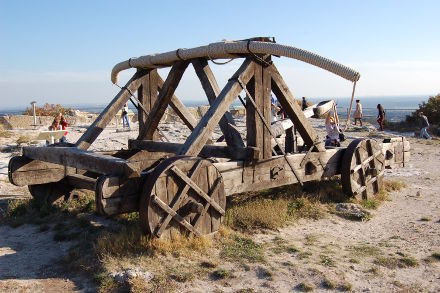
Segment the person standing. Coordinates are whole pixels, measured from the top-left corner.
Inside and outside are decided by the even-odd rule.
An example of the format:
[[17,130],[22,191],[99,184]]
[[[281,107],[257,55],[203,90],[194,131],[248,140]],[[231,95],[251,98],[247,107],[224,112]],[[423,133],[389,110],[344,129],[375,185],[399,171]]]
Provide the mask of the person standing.
[[129,128],[130,130],[130,125],[128,117],[128,107],[126,102],[123,107],[122,112],[123,128],[125,129],[127,123],[128,130]]
[[306,97],[302,97],[302,111],[303,111],[308,107],[308,103],[307,102]]
[[380,104],[378,104],[377,107],[378,111],[377,122],[378,122],[380,131],[383,131],[383,123],[385,119],[385,112],[383,106]]
[[428,133],[427,130],[428,130],[430,125],[428,119],[424,114],[423,116],[423,112],[419,112],[420,121],[421,125],[420,137],[421,139],[425,137],[429,140],[431,139],[431,137]]
[[334,116],[331,116],[331,112],[330,110],[328,114],[325,123],[325,125],[327,133],[327,137],[325,142],[325,146],[331,146],[340,147],[340,135],[341,131],[339,127],[339,118],[336,110],[336,106],[335,105],[333,106]]
[[359,120],[360,124],[361,128],[362,126],[362,118],[363,114],[362,111],[362,106],[360,102],[360,100],[356,100],[356,109],[354,115],[354,125],[356,125],[358,120]]
[[[59,126],[60,125],[62,130],[66,130],[67,125],[68,127],[68,123],[67,121],[61,112],[57,115],[59,116],[56,118],[59,122]],[[61,139],[60,138],[60,142],[67,142],[67,140],[66,136],[67,132],[65,132],[65,133]]]

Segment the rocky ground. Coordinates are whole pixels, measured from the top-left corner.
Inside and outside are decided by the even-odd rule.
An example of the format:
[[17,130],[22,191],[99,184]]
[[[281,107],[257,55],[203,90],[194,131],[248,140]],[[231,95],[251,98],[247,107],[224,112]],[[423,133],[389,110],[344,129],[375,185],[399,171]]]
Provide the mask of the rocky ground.
[[[233,261],[222,257],[218,250],[214,249],[209,257],[202,254],[194,258],[203,263],[204,257],[208,263],[214,263],[212,273],[195,273],[194,277],[174,282],[170,288],[177,291],[190,292],[275,292],[306,291],[327,292],[331,290],[363,292],[440,292],[440,263],[438,259],[440,252],[440,172],[439,168],[440,156],[438,140],[429,141],[406,137],[411,143],[411,161],[405,168],[387,171],[386,178],[405,182],[407,187],[399,191],[389,192],[387,201],[373,211],[369,221],[351,221],[330,213],[318,220],[301,219],[279,229],[253,232],[248,236],[262,249],[258,252],[264,256],[256,261]],[[0,292],[85,292],[98,290],[91,276],[85,276],[80,272],[69,271],[62,263],[75,241],[55,241],[53,229],[43,229],[38,225],[25,224],[15,228],[7,225],[0,226]],[[0,213],[6,213],[8,199],[29,197],[28,189],[11,185],[8,181],[7,166],[10,157],[20,153],[20,146],[31,143],[44,145],[44,142],[33,141],[40,130],[9,130],[7,137],[0,137]],[[105,150],[127,148],[127,138],[136,138],[137,131],[123,132],[117,130],[116,125],[105,129],[91,150]],[[114,264],[114,278],[121,278],[121,273],[131,269],[130,274],[149,282],[152,276],[140,263],[133,262]],[[169,122],[160,124],[164,133],[175,141],[182,142],[189,132],[182,124]],[[377,133],[372,125],[362,128],[351,128],[346,133],[347,140],[344,145],[356,137],[374,137]],[[80,125],[69,128],[68,140],[74,143],[87,128]],[[323,120],[312,120],[323,138],[324,134]],[[179,263],[185,259],[168,257],[168,262]],[[244,123],[241,119],[238,124],[244,131]],[[221,136],[218,129],[214,138]],[[22,144],[16,143],[21,138]]]

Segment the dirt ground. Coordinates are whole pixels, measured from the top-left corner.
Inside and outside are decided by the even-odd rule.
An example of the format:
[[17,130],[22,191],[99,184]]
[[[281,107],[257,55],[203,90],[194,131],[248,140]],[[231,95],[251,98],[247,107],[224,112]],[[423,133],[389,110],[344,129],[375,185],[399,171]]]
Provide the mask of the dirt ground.
[[[363,222],[352,221],[330,214],[319,220],[302,219],[276,231],[264,231],[251,236],[254,241],[263,245],[266,258],[265,263],[253,263],[245,265],[235,262],[221,261],[221,267],[232,272],[232,277],[216,280],[209,276],[202,276],[178,285],[176,291],[189,292],[278,292],[305,291],[309,285],[315,292],[329,292],[324,280],[330,280],[334,285],[332,290],[360,292],[440,292],[440,262],[432,259],[432,253],[440,253],[440,143],[436,140],[430,141],[408,138],[411,143],[411,159],[406,168],[386,171],[386,178],[404,181],[408,186],[399,191],[389,193],[389,199],[374,211],[371,220]],[[66,270],[60,262],[73,244],[69,241],[58,242],[53,240],[53,231],[41,231],[37,225],[25,225],[15,228],[4,225],[0,227],[0,292],[92,292],[96,290],[90,276],[74,274]],[[2,149],[0,153],[0,213],[4,212],[6,199],[29,196],[27,189],[13,186],[7,181],[7,165],[9,158],[20,151],[14,143],[20,133],[12,131],[13,137],[0,139]],[[136,133],[115,133],[114,129],[105,131],[101,140],[94,145],[95,149],[107,147],[110,136],[114,149],[124,147],[128,137],[134,138]],[[368,132],[346,132],[349,139],[368,135]],[[76,128],[71,131],[71,141],[80,136],[84,129]],[[184,131],[176,132],[176,126],[168,125],[168,132],[183,136]],[[295,247],[295,251],[279,250],[280,243],[287,247]],[[404,263],[405,259],[411,259],[411,264]],[[29,135],[33,135],[35,131],[28,131]]]

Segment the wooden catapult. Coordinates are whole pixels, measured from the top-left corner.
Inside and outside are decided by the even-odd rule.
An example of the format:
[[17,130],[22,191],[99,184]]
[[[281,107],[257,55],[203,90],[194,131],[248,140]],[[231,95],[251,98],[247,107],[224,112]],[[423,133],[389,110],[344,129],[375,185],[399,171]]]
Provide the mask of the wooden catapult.
[[[353,70],[335,62],[304,50],[278,44],[267,38],[255,38],[246,40],[216,43],[193,49],[184,49],[130,59],[116,65],[112,73],[112,80],[116,84],[119,71],[133,67],[138,70],[94,122],[74,145],[56,144],[46,147],[24,147],[22,156],[12,157],[9,164],[9,181],[18,186],[28,186],[31,194],[38,200],[52,202],[77,190],[89,190],[95,193],[97,212],[106,216],[139,211],[140,224],[146,232],[161,237],[171,237],[178,234],[208,234],[218,230],[226,210],[226,197],[235,194],[322,179],[340,175],[343,189],[347,195],[368,198],[374,196],[380,190],[385,168],[403,167],[409,159],[409,142],[402,137],[387,139],[381,142],[371,139],[356,139],[346,148],[326,148],[296,102],[289,88],[271,60],[271,56],[295,58],[330,71],[354,82],[359,79],[359,74]],[[87,150],[124,104],[131,99],[135,99],[138,107],[139,135],[136,140],[129,140],[128,150],[97,152]],[[194,68],[211,105],[207,112],[198,122],[174,94],[184,72],[191,63]],[[159,122],[169,106],[192,132],[183,144],[159,141]],[[243,62],[224,87],[220,89],[207,61],[225,58],[243,58]],[[273,92],[294,126],[286,130],[283,143],[278,143],[278,134],[271,123],[271,92]],[[246,110],[246,138],[242,139],[228,108],[243,90],[247,97],[243,100]],[[218,124],[227,144],[211,142],[211,134]],[[172,67],[165,81],[158,75],[157,68]],[[299,153],[296,143],[296,133],[305,141]]]

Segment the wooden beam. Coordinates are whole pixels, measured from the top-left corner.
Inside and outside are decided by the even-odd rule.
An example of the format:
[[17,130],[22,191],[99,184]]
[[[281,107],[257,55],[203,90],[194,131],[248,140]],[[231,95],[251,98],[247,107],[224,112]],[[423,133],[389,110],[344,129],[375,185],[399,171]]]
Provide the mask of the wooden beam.
[[[178,116],[178,117],[182,119],[183,123],[192,131],[194,129],[198,122],[197,120],[178,98],[177,96],[173,94],[171,98],[170,105],[171,107]],[[159,92],[163,87],[164,82],[163,80],[159,75],[158,78],[158,86]]]
[[[209,145],[205,145],[198,155],[199,157],[206,158],[212,157],[223,158],[228,158],[236,160],[254,160],[258,158],[259,150],[255,148],[249,147],[240,148],[234,149],[227,146]],[[172,153],[177,154],[184,144],[164,142],[158,142],[146,140],[129,140],[129,148],[132,149],[146,150],[148,152],[159,152]]]
[[[158,92],[158,82],[159,76],[156,69],[152,70],[142,78],[142,83],[138,90],[138,101],[142,104],[144,109],[149,113],[153,107],[154,104],[157,98]],[[141,109],[138,109],[139,133],[142,133],[144,130],[146,120],[148,115]],[[153,140],[157,140],[160,138],[156,130],[153,136]]]
[[[192,61],[193,66],[200,81],[209,101],[210,105],[212,105],[218,96],[220,92],[219,86],[211,69],[208,64],[207,59],[200,58]],[[229,147],[237,148],[244,147],[245,145],[242,139],[239,131],[238,131],[231,113],[227,110],[221,118],[219,124],[221,130],[224,135],[225,139]]]
[[84,189],[88,190],[95,191],[96,186],[96,182],[97,180],[93,178],[78,174],[71,174],[73,175],[68,175],[64,180],[70,185],[78,189]]
[[[262,106],[264,118],[268,125],[271,125],[271,77],[270,70],[268,67],[258,64],[254,65],[261,67],[262,75]],[[271,143],[272,137],[270,133],[270,129],[263,127],[263,148],[262,155],[263,159],[267,159],[272,157],[272,147]],[[265,60],[270,62],[270,58]]]
[[13,184],[17,186],[22,186],[40,184],[48,183],[53,182],[57,182],[63,179],[65,175],[66,171],[64,166],[56,164],[34,160],[21,156],[15,156],[10,159],[8,167],[9,181]]
[[180,81],[183,74],[189,63],[184,61],[176,63],[172,68],[166,80],[152,109],[151,108],[150,114],[147,118],[145,125],[139,135],[139,138],[151,140],[155,131],[156,131],[160,121],[164,114],[176,89],[176,88]]
[[274,65],[271,66],[266,69],[271,70],[272,84],[271,86],[273,91],[284,110],[293,123],[303,139],[306,145],[310,147],[317,143],[315,146],[318,151],[324,151],[325,149],[323,142],[319,142],[319,137],[316,133],[308,120],[304,115],[301,109],[297,104],[294,98],[287,85]]
[[139,175],[139,171],[126,161],[126,160],[85,151],[72,147],[23,147],[23,155],[28,158],[52,163],[86,170],[102,174],[109,174],[125,176],[134,175]]
[[92,125],[88,127],[87,131],[80,137],[76,143],[76,146],[78,149],[87,150],[117,113],[130,98],[132,93],[134,93],[139,87],[142,81],[143,76],[149,72],[143,70],[141,71],[137,71],[133,76],[127,83],[120,91],[110,103],[101,113],[93,123]]
[[[221,174],[224,181],[226,194],[228,195],[250,191],[256,191],[284,185],[299,183],[298,177],[304,182],[318,180],[340,174],[342,157],[346,149],[341,148],[328,150],[323,153],[311,151],[306,163],[311,163],[317,166],[320,164],[319,160],[323,161],[324,168],[317,168],[316,172],[308,174],[306,171],[308,165],[301,166],[301,163],[306,155],[306,153],[287,155],[285,159],[283,155],[251,163],[249,162],[236,161],[217,163],[213,164]],[[289,165],[293,166],[294,173]]]
[[251,60],[246,59],[234,75],[228,82],[207,112],[202,118],[188,138],[184,145],[178,153],[182,155],[197,156],[203,148],[216,125],[217,125],[224,114],[228,110],[230,105],[242,90],[241,85],[237,82],[237,78],[240,78],[243,83],[247,85],[253,74],[253,68]]

